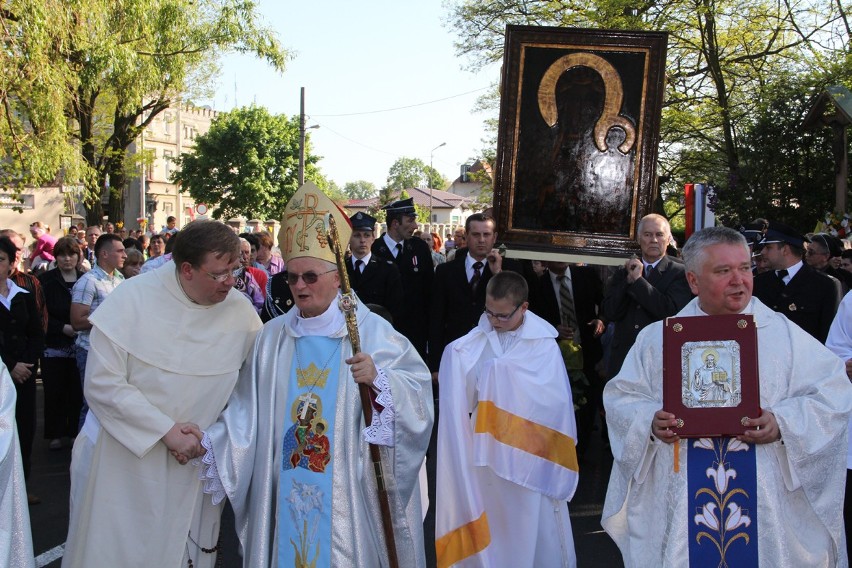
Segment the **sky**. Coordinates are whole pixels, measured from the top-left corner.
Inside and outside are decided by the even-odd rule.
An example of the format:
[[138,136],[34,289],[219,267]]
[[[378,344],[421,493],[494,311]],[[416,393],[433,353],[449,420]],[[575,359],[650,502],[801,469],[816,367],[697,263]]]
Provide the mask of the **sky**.
[[381,188],[386,182],[391,165],[400,157],[418,158],[436,168],[449,182],[459,176],[460,166],[480,157],[487,135],[483,124],[488,115],[473,111],[477,99],[499,80],[499,64],[474,72],[461,69],[468,60],[456,57],[452,43],[458,37],[442,24],[448,13],[439,0],[398,1],[370,0],[359,2],[336,0],[308,1],[258,0],[258,8],[265,24],[275,30],[283,46],[296,55],[280,75],[262,61],[249,56],[229,55],[222,58],[222,70],[214,99],[203,102],[220,111],[253,103],[288,116],[300,114],[300,88],[305,87],[306,126],[319,125],[308,132],[314,154],[322,157],[318,167],[341,188],[348,182],[366,180]]

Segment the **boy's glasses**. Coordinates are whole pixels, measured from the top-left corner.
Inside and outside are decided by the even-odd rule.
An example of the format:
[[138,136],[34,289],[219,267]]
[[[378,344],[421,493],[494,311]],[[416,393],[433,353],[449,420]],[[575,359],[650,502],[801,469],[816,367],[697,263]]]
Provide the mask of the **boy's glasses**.
[[510,320],[518,310],[521,306],[519,304],[511,313],[507,315],[503,314],[495,314],[491,312],[486,308],[483,313],[488,317],[501,322],[506,322]]

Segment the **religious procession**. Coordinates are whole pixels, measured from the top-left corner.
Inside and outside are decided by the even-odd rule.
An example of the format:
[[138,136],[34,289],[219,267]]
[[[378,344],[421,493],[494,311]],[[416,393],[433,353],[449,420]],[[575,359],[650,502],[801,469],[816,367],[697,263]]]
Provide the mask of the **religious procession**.
[[[722,124],[703,142],[690,52],[663,16],[629,7],[590,26],[576,15],[516,21],[500,16],[486,57],[502,63],[494,104],[493,151],[462,165],[457,180],[447,181],[433,164],[443,143],[431,149],[428,162],[401,158],[391,167],[385,188],[363,180],[339,188],[320,168],[310,143],[338,114],[306,115],[303,87],[298,116],[272,115],[256,104],[226,112],[188,104],[148,82],[135,101],[115,103],[115,123],[100,132],[103,108],[86,119],[100,93],[81,72],[68,102],[85,148],[102,145],[98,162],[47,161],[47,110],[21,103],[20,87],[0,82],[0,100],[15,106],[0,134],[0,484],[0,566],[11,568],[216,568],[571,568],[588,566],[663,567],[848,567],[852,520],[852,240],[846,129],[852,121],[851,75],[838,68],[797,87],[810,94],[793,128],[770,130],[782,111],[761,100],[773,120]],[[198,16],[190,28],[148,28],[147,17],[94,2],[89,20],[136,22],[134,37],[158,36],[161,45],[139,44],[98,71],[109,99],[140,81],[120,73],[140,56],[166,62],[172,50],[250,51],[281,72],[292,57],[250,7],[232,13],[211,3],[143,6],[169,21]],[[10,30],[7,53],[35,60],[42,32],[68,26],[70,45],[82,45],[86,23],[13,0],[0,13]],[[467,1],[443,7],[458,26],[481,24],[494,3]],[[190,71],[205,76],[195,61],[167,73],[189,91]],[[458,50],[485,49],[468,29]],[[92,61],[83,47],[53,59]],[[344,5],[325,21],[352,23]],[[845,33],[821,31],[823,49]],[[388,8],[397,18],[412,17],[411,7]],[[45,59],[44,74],[68,81]],[[315,5],[292,9],[317,18]],[[793,97],[773,83],[784,106]],[[718,153],[693,170],[711,146]]]

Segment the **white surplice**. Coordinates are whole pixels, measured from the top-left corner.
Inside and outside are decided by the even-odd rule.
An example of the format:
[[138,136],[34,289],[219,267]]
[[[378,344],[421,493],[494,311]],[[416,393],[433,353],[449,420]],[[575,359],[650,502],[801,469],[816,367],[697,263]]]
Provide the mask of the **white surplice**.
[[[846,473],[847,421],[852,405],[852,389],[839,359],[798,326],[753,298],[743,313],[753,313],[757,326],[760,393],[760,406],[775,415],[783,441],[754,446],[756,453],[758,542],[760,566],[848,566],[843,526],[842,509]],[[680,472],[673,471],[674,446],[650,438],[653,414],[662,408],[662,322],[656,322],[641,331],[620,372],[605,386],[604,401],[614,462],[601,524],[618,545],[628,568],[688,566],[688,525],[696,512],[688,510],[687,440],[680,440]],[[696,298],[676,316],[703,316]]]
[[[0,488],[0,554],[0,566],[11,568],[33,568],[34,562],[30,521],[20,447],[15,418],[16,392],[12,379],[5,365],[0,364]],[[35,380],[34,376],[29,380]]]
[[[218,476],[235,513],[237,531],[242,545],[244,566],[248,568],[276,567],[278,559],[278,484],[282,463],[284,424],[291,423],[288,393],[297,336],[312,335],[343,338],[347,328],[335,301],[323,316],[302,319],[297,308],[266,323],[240,374],[236,388],[219,420],[206,430]],[[369,354],[389,383],[394,411],[392,446],[380,446],[400,566],[414,568],[425,566],[418,475],[431,434],[433,415],[431,377],[425,364],[407,339],[395,331],[388,322],[359,303],[357,317],[362,352]],[[326,402],[325,413],[335,413],[332,492],[331,533],[330,553],[332,566],[385,567],[387,563],[374,473],[367,446],[362,436],[365,427],[358,389],[344,361],[352,356],[351,343],[344,339],[340,351],[340,373],[336,402]]]
[[180,287],[173,261],[160,268],[133,278],[118,287],[89,318],[93,325],[84,390],[90,409],[85,425],[75,442],[72,457],[71,521],[62,567],[120,566],[146,568],[154,566],[177,567],[191,558],[195,567],[211,566],[216,555],[202,553],[197,547],[213,548],[217,542],[220,510],[204,498],[196,467],[179,465],[160,440],[176,422],[193,422],[203,428],[214,422],[231,394],[240,367],[262,323],[244,295],[233,289],[222,303],[205,307],[191,302]]
[[567,502],[573,496],[578,480],[575,445],[576,433],[572,394],[563,359],[555,340],[558,332],[549,324],[528,310],[520,327],[512,332],[496,332],[484,314],[472,332],[446,346],[439,371],[441,417],[438,428],[436,541],[439,567],[574,567],[576,559]]

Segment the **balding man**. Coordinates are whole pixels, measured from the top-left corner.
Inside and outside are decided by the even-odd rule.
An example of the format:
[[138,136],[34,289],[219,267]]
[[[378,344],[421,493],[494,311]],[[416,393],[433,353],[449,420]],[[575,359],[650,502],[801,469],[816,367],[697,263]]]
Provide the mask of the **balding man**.
[[657,214],[650,214],[641,219],[638,229],[638,241],[641,251],[641,259],[632,258],[610,278],[603,302],[604,320],[615,323],[615,328],[611,346],[607,377],[612,378],[617,374],[627,353],[634,343],[639,331],[651,323],[674,315],[688,303],[692,297],[683,266],[666,255],[666,248],[671,238],[671,230],[667,218]]

